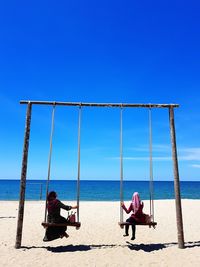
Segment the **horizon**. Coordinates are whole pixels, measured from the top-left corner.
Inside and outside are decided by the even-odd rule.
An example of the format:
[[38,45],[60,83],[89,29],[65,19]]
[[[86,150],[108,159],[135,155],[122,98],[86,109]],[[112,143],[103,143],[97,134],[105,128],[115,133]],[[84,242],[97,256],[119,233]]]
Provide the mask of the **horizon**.
[[[83,179],[81,180],[80,181],[80,182],[83,181],[95,182],[99,181],[106,182],[104,181],[109,182],[120,182],[120,180],[113,180],[103,179],[105,180],[101,179],[97,180],[91,179]],[[72,181],[77,182],[77,180],[73,179],[67,179],[69,180],[61,179],[51,179],[50,182],[53,181],[63,181],[67,182]],[[148,180],[123,180],[123,182],[151,182]],[[153,184],[155,182],[174,182],[174,180],[153,180]],[[19,179],[0,179],[0,181],[21,181],[20,177]],[[46,182],[46,180],[34,179],[26,179],[26,182],[33,181],[37,181]],[[200,182],[200,180],[182,180],[179,182],[183,183],[181,182]]]

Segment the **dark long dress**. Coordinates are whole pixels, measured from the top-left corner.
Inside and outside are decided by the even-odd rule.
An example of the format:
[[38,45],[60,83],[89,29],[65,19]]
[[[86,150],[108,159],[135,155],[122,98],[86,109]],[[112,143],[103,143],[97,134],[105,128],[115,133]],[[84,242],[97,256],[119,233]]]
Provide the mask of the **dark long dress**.
[[[134,207],[132,203],[130,205],[128,210],[124,204],[122,207],[126,212],[128,215],[132,210],[133,212],[130,217],[125,221],[129,223],[130,223],[132,227],[132,239],[135,239],[136,225],[138,223],[144,223],[146,221],[146,217],[147,215],[143,213],[143,209],[144,205],[143,202],[141,202],[138,210],[135,214],[134,211]],[[128,235],[129,229],[129,225],[126,225],[125,228],[125,234]]]
[[[61,216],[60,213],[60,209],[71,210],[71,206],[65,205],[60,201],[58,199],[54,199],[54,200],[49,201],[47,206],[48,214],[47,219],[48,223],[66,223],[67,221],[67,219]],[[58,227],[48,227],[46,230],[45,235],[43,239],[45,242],[54,240],[62,237],[64,234],[67,228],[66,226],[60,226]]]

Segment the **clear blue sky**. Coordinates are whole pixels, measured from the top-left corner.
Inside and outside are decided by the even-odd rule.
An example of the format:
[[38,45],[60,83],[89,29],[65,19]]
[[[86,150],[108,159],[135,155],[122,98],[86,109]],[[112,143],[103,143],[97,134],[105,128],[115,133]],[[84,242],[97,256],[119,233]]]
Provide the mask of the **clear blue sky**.
[[[181,108],[175,109],[175,116],[180,176],[180,180],[200,180],[200,41],[200,1],[107,1],[11,1],[0,2],[0,120],[1,124],[0,139],[0,179],[20,179],[26,106],[18,104],[21,99],[86,102],[145,103],[179,103]],[[81,159],[81,179],[119,179],[120,174],[119,163],[119,109],[84,108],[82,116]],[[130,180],[149,180],[148,149],[148,109],[125,109],[124,114],[124,178]],[[53,144],[52,169],[51,179],[77,179],[77,134],[78,112],[77,108],[57,107],[55,117],[55,134]],[[47,175],[51,112],[51,107],[33,106],[28,171],[28,179],[46,179]],[[153,142],[154,174],[155,180],[173,180],[169,127],[168,109],[153,110]]]

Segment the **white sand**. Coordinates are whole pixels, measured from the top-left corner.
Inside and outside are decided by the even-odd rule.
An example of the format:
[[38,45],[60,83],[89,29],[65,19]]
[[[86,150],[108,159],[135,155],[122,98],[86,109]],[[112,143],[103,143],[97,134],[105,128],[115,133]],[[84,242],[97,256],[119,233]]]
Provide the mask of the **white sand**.
[[[185,242],[186,249],[178,249],[177,242],[177,234],[175,210],[175,200],[163,200],[161,201],[155,201],[155,218],[158,224],[155,230],[151,229],[147,226],[137,226],[136,233],[136,240],[131,241],[129,237],[123,237],[124,231],[118,226],[119,216],[119,202],[80,202],[80,220],[82,225],[79,231],[71,227],[68,230],[69,237],[46,243],[42,241],[44,234],[44,230],[41,224],[44,217],[44,202],[40,201],[26,202],[24,218],[22,242],[22,249],[14,249],[15,242],[18,211],[18,202],[12,201],[1,201],[0,216],[0,266],[30,267],[61,266],[72,267],[87,266],[91,267],[96,266],[148,266],[152,267],[156,266],[161,267],[172,266],[180,267],[200,266],[200,200],[182,200]],[[145,200],[145,212],[148,213],[149,202]],[[68,214],[64,210],[63,215]],[[63,202],[67,204],[75,204],[69,203]]]

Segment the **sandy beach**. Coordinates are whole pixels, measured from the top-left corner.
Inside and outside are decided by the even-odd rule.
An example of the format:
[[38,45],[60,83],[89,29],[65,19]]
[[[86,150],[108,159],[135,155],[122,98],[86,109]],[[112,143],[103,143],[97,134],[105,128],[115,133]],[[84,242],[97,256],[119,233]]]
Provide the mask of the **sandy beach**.
[[[199,216],[200,200],[182,200],[182,206],[184,227],[185,245],[185,249],[178,249],[177,242],[177,232],[176,223],[175,204],[175,200],[160,200],[155,202],[155,219],[158,224],[155,230],[146,226],[137,226],[136,233],[136,239],[131,242],[130,237],[123,237],[124,231],[118,226],[119,216],[119,202],[80,202],[80,220],[82,225],[79,230],[68,226],[68,233],[71,237],[56,240],[47,243],[43,242],[44,230],[41,224],[44,217],[44,201],[26,201],[25,207],[22,242],[22,246],[19,250],[14,248],[16,236],[16,232],[18,209],[18,201],[1,201],[0,218],[0,227],[1,235],[0,250],[1,266],[29,267],[32,266],[38,267],[53,266],[115,266],[157,266],[161,267],[172,266],[200,266],[200,251]],[[148,213],[149,205],[149,201],[144,201],[145,206],[144,211]],[[63,211],[62,216],[68,215],[66,211]],[[67,204],[75,204],[72,202],[68,202],[62,201]],[[123,217],[127,218],[126,213]]]

